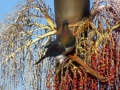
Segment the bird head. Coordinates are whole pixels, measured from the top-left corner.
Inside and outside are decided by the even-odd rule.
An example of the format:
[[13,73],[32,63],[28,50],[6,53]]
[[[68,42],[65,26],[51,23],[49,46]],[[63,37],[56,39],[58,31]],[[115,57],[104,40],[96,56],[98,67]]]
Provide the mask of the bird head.
[[68,20],[64,20],[63,22],[63,26],[66,25],[70,24],[69,23]]

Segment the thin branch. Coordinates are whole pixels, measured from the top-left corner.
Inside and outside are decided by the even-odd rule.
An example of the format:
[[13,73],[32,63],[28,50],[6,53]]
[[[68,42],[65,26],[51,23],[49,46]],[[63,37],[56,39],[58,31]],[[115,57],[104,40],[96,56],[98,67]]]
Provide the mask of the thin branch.
[[83,67],[87,73],[88,73],[95,77],[102,82],[107,82],[107,78],[104,77],[100,75],[94,70],[90,67],[86,65],[83,61],[84,60],[81,60],[75,53],[72,57],[72,55],[69,55],[69,58],[75,61],[81,65],[82,67],[83,65]]
[[30,46],[39,40],[43,38],[51,35],[56,34],[56,31],[52,31],[50,32],[49,32],[41,36],[40,36],[31,42],[29,42],[24,46],[23,47],[19,47],[17,50],[7,57],[6,58],[6,59],[1,62],[0,65],[0,66],[10,58],[14,57],[17,52],[21,50],[21,48],[25,48],[24,49]]

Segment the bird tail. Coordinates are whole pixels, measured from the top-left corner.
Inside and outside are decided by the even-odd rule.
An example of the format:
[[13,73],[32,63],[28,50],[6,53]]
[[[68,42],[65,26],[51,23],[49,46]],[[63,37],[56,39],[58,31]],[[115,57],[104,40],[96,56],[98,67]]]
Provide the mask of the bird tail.
[[43,57],[36,62],[35,65],[41,62],[45,57],[44,55]]

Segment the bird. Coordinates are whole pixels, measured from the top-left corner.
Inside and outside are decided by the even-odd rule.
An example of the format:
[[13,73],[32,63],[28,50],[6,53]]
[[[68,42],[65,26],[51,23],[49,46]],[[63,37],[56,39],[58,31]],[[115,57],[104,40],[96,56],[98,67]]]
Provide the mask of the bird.
[[74,35],[73,35],[69,29],[68,25],[68,23],[69,25],[68,20],[64,20],[63,23],[62,29],[61,33],[58,38],[50,43],[51,44],[46,47],[47,49],[45,55],[34,64],[36,64],[40,63],[42,60],[48,57],[56,57],[54,58],[60,61],[64,60],[65,59],[65,55],[69,53],[74,49],[76,40]]

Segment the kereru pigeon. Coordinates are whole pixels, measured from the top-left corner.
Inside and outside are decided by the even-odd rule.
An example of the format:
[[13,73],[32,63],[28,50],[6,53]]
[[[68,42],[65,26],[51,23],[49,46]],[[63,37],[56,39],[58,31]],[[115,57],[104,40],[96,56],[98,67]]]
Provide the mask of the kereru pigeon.
[[71,32],[68,27],[68,20],[64,20],[63,23],[62,31],[59,37],[49,45],[48,45],[47,49],[48,48],[44,56],[34,64],[37,64],[45,58],[48,57],[56,57],[54,58],[60,60],[60,61],[65,59],[64,55],[67,54],[73,50],[75,45],[75,37]]

